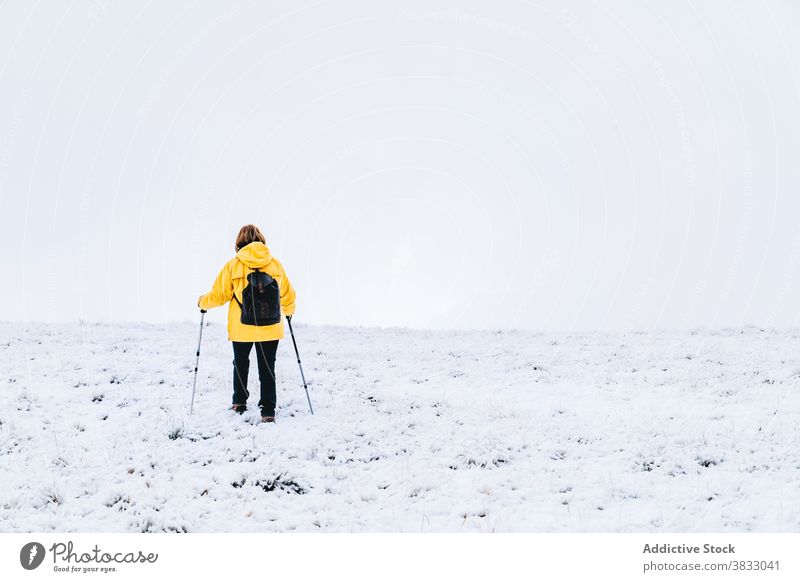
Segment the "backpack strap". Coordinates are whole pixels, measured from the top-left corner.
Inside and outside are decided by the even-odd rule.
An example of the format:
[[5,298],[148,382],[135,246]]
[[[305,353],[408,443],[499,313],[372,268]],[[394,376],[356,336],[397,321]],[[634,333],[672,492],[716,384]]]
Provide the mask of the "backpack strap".
[[[235,294],[235,290],[232,294],[234,299],[237,303],[239,305],[240,309],[243,309],[242,303],[239,301]],[[257,272],[260,270],[257,268],[255,269],[251,269],[251,272]]]

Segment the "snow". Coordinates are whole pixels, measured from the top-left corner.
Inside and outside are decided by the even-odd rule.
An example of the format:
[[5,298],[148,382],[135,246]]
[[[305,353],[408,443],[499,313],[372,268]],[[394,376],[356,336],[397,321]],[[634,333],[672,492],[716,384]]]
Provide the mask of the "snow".
[[279,346],[277,424],[259,424],[255,362],[251,358],[250,409],[242,417],[229,412],[232,352],[221,324],[205,327],[194,415],[188,416],[198,325],[0,323],[0,531],[213,531],[375,531],[557,532],[798,531],[800,527],[800,400],[797,332],[754,329],[614,334],[552,334],[506,331],[446,331],[295,326],[316,415],[309,414],[290,339]]

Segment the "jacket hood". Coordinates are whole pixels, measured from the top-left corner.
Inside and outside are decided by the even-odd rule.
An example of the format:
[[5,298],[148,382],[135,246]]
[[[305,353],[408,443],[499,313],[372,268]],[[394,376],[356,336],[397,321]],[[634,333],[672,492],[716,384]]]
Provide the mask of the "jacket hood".
[[252,242],[242,248],[236,253],[236,257],[249,269],[259,269],[265,267],[271,262],[273,258],[268,247],[264,243],[258,242]]

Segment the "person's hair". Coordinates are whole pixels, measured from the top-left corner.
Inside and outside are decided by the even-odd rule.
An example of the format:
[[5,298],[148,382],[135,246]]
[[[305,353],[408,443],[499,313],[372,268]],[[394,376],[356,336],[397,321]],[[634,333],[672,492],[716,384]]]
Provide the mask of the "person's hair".
[[265,238],[264,236],[258,227],[252,224],[248,224],[241,228],[236,238],[235,247],[236,253],[245,246],[255,241],[265,243]]

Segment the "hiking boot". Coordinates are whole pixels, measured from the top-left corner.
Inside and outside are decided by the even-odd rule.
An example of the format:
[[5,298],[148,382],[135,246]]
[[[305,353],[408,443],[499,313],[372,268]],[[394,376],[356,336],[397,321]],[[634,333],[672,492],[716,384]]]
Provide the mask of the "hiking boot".
[[232,410],[236,413],[241,415],[242,414],[247,410],[247,406],[244,404],[233,404],[230,409],[231,410]]

